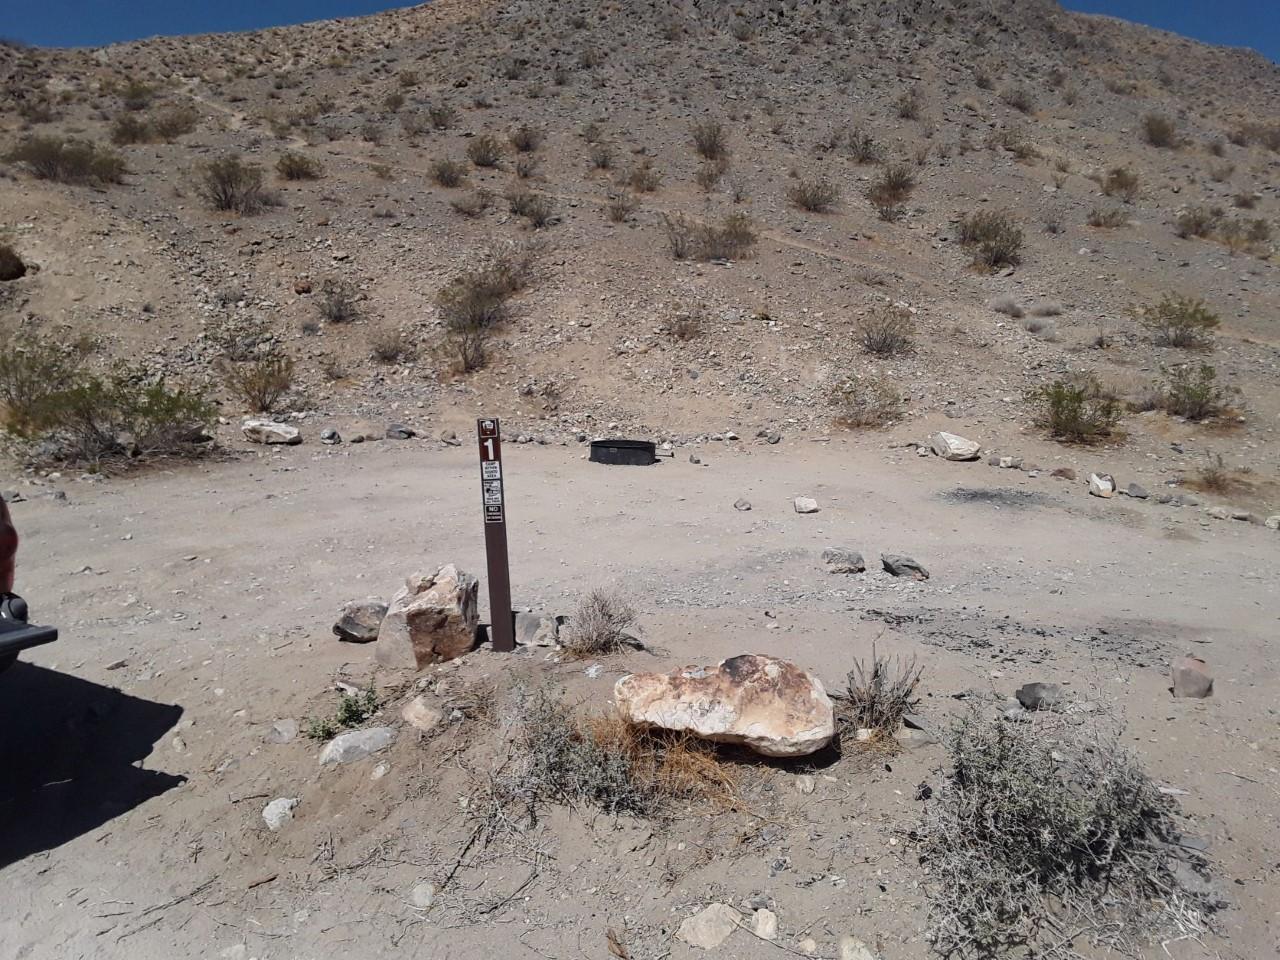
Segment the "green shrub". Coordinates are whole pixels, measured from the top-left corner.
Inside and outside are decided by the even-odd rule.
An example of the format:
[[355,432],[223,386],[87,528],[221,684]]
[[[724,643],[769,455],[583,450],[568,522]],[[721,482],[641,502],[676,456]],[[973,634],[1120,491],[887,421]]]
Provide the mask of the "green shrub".
[[251,412],[259,413],[270,412],[293,385],[295,364],[292,358],[279,352],[268,352],[245,362],[224,361],[221,370],[225,384],[233,395],[247,406]]
[[1160,393],[1162,407],[1170,414],[1194,421],[1204,420],[1220,415],[1226,410],[1227,392],[1217,384],[1215,368],[1203,363],[1198,365],[1182,364],[1164,370],[1165,382]]
[[1031,391],[1028,400],[1037,406],[1037,423],[1049,431],[1052,437],[1069,442],[1089,443],[1110,435],[1120,418],[1121,408],[1117,399],[1103,391],[1095,377],[1081,377],[1069,379],[1061,379]]
[[317,179],[323,174],[323,168],[318,160],[293,151],[286,151],[280,155],[275,166],[280,177],[288,181],[311,180]]
[[1212,345],[1212,333],[1219,325],[1219,319],[1206,305],[1203,300],[1168,293],[1158,304],[1133,308],[1131,312],[1141,325],[1151,333],[1153,340],[1157,345],[1193,349],[1203,349]]
[[232,154],[210,162],[204,166],[197,184],[197,193],[212,209],[250,215],[258,212],[273,201],[265,189],[261,167],[243,162],[238,155]]
[[36,136],[25,140],[6,155],[7,161],[26,164],[38,179],[73,184],[109,184],[122,182],[126,167],[123,159],[116,153],[91,142],[44,136]]

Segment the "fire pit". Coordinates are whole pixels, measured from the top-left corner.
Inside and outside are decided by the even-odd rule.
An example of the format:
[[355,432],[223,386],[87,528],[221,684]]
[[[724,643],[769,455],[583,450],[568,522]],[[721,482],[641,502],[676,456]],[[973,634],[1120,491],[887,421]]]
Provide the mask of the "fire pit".
[[612,465],[650,465],[656,462],[656,450],[654,442],[623,439],[602,439],[591,442],[589,459],[593,462]]

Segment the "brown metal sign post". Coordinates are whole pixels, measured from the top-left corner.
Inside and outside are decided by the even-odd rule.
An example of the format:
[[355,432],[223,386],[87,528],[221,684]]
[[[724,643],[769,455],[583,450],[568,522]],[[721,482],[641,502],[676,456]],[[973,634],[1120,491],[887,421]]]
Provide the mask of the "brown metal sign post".
[[513,618],[511,608],[510,578],[502,468],[500,424],[497,418],[482,418],[477,421],[481,469],[482,499],[484,513],[486,550],[490,605],[490,638],[493,649],[499,652],[512,652],[515,648]]

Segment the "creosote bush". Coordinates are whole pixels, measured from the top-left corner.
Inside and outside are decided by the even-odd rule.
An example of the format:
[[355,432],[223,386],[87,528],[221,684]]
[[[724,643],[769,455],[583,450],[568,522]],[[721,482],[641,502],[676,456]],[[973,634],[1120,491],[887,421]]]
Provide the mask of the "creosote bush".
[[506,196],[511,214],[525,218],[536,230],[551,225],[555,217],[555,202],[548,196],[517,187],[508,192]]
[[1219,906],[1197,877],[1193,890],[1180,879],[1186,872],[1205,873],[1205,859],[1178,846],[1180,824],[1174,802],[1164,795],[1104,720],[1070,725],[1053,716],[1021,723],[985,718],[974,711],[945,738],[951,768],[925,811],[921,860],[927,873],[932,949],[945,957],[992,957],[1029,949],[1038,957],[1065,958],[1077,938],[1128,955],[1167,929],[1202,930],[1204,915]]
[[509,139],[514,149],[522,153],[536,152],[544,139],[541,130],[528,124],[522,124],[511,133]]
[[1169,293],[1158,304],[1132,308],[1131,313],[1151,335],[1154,343],[1158,345],[1189,349],[1205,349],[1212,346],[1212,333],[1219,325],[1219,318],[1207,306],[1203,300]]
[[204,432],[215,416],[214,408],[199,392],[171,386],[141,369],[121,363],[102,373],[87,369],[81,355],[57,345],[31,339],[22,339],[7,345],[0,355],[0,428],[15,439],[31,442],[30,452],[39,460],[90,463],[156,456],[190,456],[204,450],[208,437]]
[[483,168],[492,168],[497,166],[502,156],[501,145],[497,139],[489,135],[481,135],[471,140],[466,149],[467,156],[475,166]]
[[1116,167],[1107,172],[1100,182],[1105,195],[1109,196],[1118,197],[1125,203],[1132,203],[1138,198],[1140,181],[1139,175],[1125,167]]
[[1210,419],[1226,412],[1228,395],[1226,390],[1218,385],[1215,367],[1203,364],[1181,364],[1164,370],[1165,381],[1159,392],[1159,404],[1169,414],[1194,421]]
[[453,188],[461,184],[467,173],[467,166],[459,160],[441,158],[432,161],[431,168],[432,177],[437,184],[444,187]]
[[1095,442],[1110,435],[1120,420],[1121,407],[1118,399],[1104,390],[1096,378],[1090,375],[1057,380],[1031,391],[1028,400],[1037,407],[1037,423],[1048,431],[1053,438],[1068,442],[1083,443]]
[[124,160],[117,153],[91,142],[47,136],[35,136],[24,141],[12,149],[4,158],[9,162],[25,164],[38,179],[71,184],[113,184],[122,182],[126,167]]
[[665,217],[669,247],[674,258],[678,260],[690,259],[704,262],[719,259],[732,260],[746,256],[751,250],[758,238],[754,225],[746,214],[735,213],[728,215],[720,225],[698,223],[680,214]]
[[1151,113],[1143,117],[1142,124],[1143,138],[1150,145],[1162,148],[1169,148],[1177,145],[1176,122],[1171,118],[1163,114]]
[[900,392],[884,377],[854,375],[847,377],[832,390],[830,399],[834,422],[839,426],[855,429],[883,426],[898,419],[902,413],[902,401]]
[[293,151],[286,151],[277,159],[276,170],[280,177],[286,180],[293,181],[318,179],[323,174],[323,168],[318,160]]
[[246,163],[237,155],[232,154],[210,162],[204,168],[197,184],[197,192],[213,210],[251,215],[276,201],[265,188],[261,167]]
[[493,329],[509,316],[509,298],[532,282],[543,246],[534,242],[495,244],[481,256],[480,263],[455,277],[436,294],[436,305],[445,326],[443,350],[448,361],[455,364],[460,372],[466,373],[483,367],[486,355],[486,345]]
[[1212,208],[1201,206],[1195,206],[1179,213],[1175,221],[1175,232],[1177,236],[1184,239],[1193,238],[1202,238],[1210,236],[1221,221],[1223,216],[1223,211],[1219,208]]
[[570,656],[581,658],[610,654],[629,646],[635,646],[636,642],[629,632],[634,626],[637,619],[636,611],[619,592],[596,588],[580,601],[561,634],[561,645]]
[[914,316],[909,309],[893,304],[881,304],[859,319],[857,326],[857,339],[864,352],[883,357],[894,356],[909,352],[912,347],[915,328]]
[[905,214],[905,203],[909,199],[917,183],[910,167],[905,164],[895,164],[885,167],[881,175],[871,186],[868,192],[868,198],[877,211],[881,220],[892,222],[901,219]]
[[840,191],[837,185],[825,177],[803,178],[788,188],[787,197],[794,205],[803,210],[820,213],[829,212],[840,199]]

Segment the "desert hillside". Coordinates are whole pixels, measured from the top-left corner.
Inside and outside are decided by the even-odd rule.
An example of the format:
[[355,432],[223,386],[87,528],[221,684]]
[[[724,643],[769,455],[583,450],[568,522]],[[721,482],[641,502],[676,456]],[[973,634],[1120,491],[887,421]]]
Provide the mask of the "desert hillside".
[[[641,960],[917,960],[924,957],[1257,959],[1278,953],[1280,734],[1274,707],[1280,514],[1280,67],[1262,58],[1036,0],[442,0],[369,17],[78,50],[0,45],[0,484],[20,538],[15,588],[60,636],[0,672],[0,952],[29,960],[429,956]],[[517,653],[494,651],[474,438],[477,416],[501,416]],[[589,460],[587,441],[605,436],[655,441],[656,464],[613,467]]]

